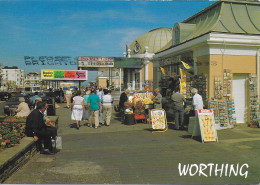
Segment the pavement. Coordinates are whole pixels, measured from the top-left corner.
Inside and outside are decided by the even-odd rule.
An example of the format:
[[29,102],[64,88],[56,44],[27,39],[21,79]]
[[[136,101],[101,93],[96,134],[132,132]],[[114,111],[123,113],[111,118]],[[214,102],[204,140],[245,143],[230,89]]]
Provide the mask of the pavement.
[[[58,135],[62,136],[63,147],[61,151],[54,155],[44,155],[38,153],[31,157],[28,162],[2,183],[7,184],[260,184],[260,128],[250,128],[243,124],[238,125],[231,129],[219,130],[218,135],[219,142],[214,142],[202,143],[199,138],[191,138],[190,134],[186,131],[180,131],[172,130],[174,122],[168,122],[169,128],[166,132],[160,133],[153,133],[149,124],[139,123],[129,126],[121,123],[118,113],[114,112],[111,121],[111,126],[107,127],[103,126],[97,129],[86,127],[87,121],[82,122],[79,130],[70,127],[76,124],[70,118],[71,113],[69,109],[65,108],[66,104],[61,104],[61,107],[56,111],[59,116],[59,124]],[[186,174],[181,175],[178,166],[181,165],[194,165]],[[230,170],[231,164],[234,164],[234,169],[239,172],[235,175]],[[199,169],[201,167],[207,167],[204,171]],[[221,165],[224,164],[221,174]],[[209,166],[213,166],[211,170]]]

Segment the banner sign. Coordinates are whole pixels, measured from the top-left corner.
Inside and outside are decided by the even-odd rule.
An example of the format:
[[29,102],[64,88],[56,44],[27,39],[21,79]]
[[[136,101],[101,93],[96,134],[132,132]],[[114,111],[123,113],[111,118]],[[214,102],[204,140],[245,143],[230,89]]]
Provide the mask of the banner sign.
[[44,80],[84,80],[84,81],[88,79],[88,71],[86,70],[42,70],[41,73],[41,79]]
[[212,109],[199,109],[198,114],[199,123],[200,127],[202,142],[218,141],[217,133],[215,127],[215,123],[213,111]]
[[45,65],[49,66],[58,65],[77,65],[77,57],[63,56],[38,56],[40,57],[32,56],[24,56],[25,65]]
[[78,67],[114,67],[114,58],[112,57],[89,57],[81,56],[79,57],[78,58]]

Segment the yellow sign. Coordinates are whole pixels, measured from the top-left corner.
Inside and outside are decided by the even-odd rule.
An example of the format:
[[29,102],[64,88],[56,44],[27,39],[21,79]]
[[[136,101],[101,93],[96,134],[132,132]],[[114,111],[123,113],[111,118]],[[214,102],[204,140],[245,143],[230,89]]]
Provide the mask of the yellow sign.
[[180,70],[181,77],[180,84],[180,93],[186,98],[187,97],[186,90],[187,92],[186,85],[186,79],[187,75],[189,75],[191,74],[181,69]]
[[167,129],[166,113],[165,112],[163,109],[153,109],[151,110],[150,111],[150,119],[152,126],[153,129],[156,130],[163,130]]
[[200,126],[202,141],[207,142],[216,141],[218,140],[217,135],[217,133],[215,128],[215,124],[214,117],[212,109],[199,109],[198,115]]
[[42,79],[43,79],[46,78],[44,79],[49,78],[54,78],[54,71],[52,70],[43,70],[42,73]]

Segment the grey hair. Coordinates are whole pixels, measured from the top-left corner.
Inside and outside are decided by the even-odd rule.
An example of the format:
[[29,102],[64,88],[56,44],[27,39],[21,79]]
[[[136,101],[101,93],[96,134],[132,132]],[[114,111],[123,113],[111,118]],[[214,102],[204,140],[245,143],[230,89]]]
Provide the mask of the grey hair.
[[192,94],[194,94],[198,93],[198,90],[195,88],[194,87],[191,91]]

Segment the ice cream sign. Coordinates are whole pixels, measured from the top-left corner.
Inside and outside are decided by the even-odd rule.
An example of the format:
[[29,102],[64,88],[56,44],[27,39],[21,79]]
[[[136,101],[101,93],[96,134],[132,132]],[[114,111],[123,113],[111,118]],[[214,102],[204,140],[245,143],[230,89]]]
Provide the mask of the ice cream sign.
[[88,75],[87,70],[42,70],[41,73],[41,78],[44,80],[87,80]]

